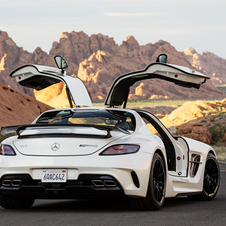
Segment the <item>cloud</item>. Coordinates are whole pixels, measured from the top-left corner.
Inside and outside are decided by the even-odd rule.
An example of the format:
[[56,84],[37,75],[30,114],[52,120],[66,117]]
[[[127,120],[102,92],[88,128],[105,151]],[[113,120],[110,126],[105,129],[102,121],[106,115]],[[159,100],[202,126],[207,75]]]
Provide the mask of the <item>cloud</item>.
[[103,16],[114,17],[143,17],[152,16],[163,15],[163,13],[157,12],[144,12],[134,13],[130,13],[114,12],[105,12],[101,14],[105,15]]

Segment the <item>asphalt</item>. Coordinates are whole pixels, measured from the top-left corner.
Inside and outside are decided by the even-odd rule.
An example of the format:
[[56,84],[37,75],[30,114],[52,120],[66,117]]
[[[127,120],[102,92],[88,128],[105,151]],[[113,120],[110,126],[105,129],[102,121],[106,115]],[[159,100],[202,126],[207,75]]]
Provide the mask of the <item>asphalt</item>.
[[36,200],[32,208],[28,210],[7,210],[0,207],[0,226],[38,226],[49,225],[53,226],[58,225],[64,226],[77,225],[101,225],[105,226],[118,225],[131,225],[165,225],[169,226],[186,225],[197,225],[201,226],[216,225],[221,226],[226,225],[226,163],[220,163],[221,171],[221,183],[218,194],[214,200],[210,201],[191,201],[185,197],[180,198],[166,199],[164,206],[160,211],[133,211],[125,200],[103,200],[99,201],[93,200],[80,201],[76,200]]

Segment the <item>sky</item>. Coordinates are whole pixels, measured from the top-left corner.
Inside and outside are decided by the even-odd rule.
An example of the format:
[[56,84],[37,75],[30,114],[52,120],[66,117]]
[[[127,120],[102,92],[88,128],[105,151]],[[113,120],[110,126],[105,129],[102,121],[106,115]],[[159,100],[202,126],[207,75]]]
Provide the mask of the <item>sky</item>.
[[161,40],[167,41],[179,51],[183,51],[189,47],[193,47],[200,55],[204,51],[208,51],[213,53],[222,58],[226,58],[226,0],[127,0],[7,0],[0,0],[0,30],[7,32],[17,45],[27,51],[32,52],[38,47],[49,53],[54,41],[58,42],[61,32],[82,31],[89,35],[99,33],[113,37],[116,43],[120,46],[127,36],[134,36],[140,45],[157,42]]

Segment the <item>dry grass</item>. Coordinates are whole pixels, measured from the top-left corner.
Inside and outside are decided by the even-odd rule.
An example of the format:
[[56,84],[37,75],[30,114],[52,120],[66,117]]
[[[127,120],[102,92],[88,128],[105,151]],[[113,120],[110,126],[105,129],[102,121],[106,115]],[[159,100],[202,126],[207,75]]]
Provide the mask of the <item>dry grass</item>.
[[[133,109],[136,108],[152,107],[163,106],[178,107],[182,105],[184,103],[188,101],[195,101],[200,99],[170,99],[166,100],[164,99],[156,100],[144,99],[140,99],[138,100],[128,100],[127,104],[127,108]],[[104,106],[104,100],[94,100],[93,105],[94,106]],[[214,101],[218,100],[217,98],[216,100],[210,99],[204,99],[202,100],[209,101]]]

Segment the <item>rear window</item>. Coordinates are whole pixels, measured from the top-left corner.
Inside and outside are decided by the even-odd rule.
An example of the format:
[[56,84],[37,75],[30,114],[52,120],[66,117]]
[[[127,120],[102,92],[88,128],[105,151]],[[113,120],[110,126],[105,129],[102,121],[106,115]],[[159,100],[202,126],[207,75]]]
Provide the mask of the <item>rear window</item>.
[[135,118],[133,114],[129,112],[124,111],[112,110],[73,110],[75,111],[67,110],[57,110],[59,111],[55,111],[47,112],[40,116],[41,117],[37,120],[36,124],[44,124],[42,123],[51,124],[82,124],[97,125],[116,126],[122,128],[126,130],[130,130],[134,131],[135,129]]

